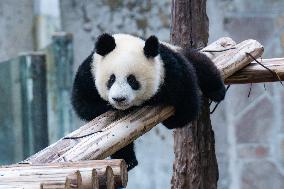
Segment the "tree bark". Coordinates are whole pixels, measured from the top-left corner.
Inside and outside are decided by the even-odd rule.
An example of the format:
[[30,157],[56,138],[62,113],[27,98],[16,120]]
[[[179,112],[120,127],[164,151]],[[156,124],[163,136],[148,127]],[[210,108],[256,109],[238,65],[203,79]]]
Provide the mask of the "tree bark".
[[[172,181],[172,189],[217,189],[218,171],[218,167],[215,152],[215,146],[214,133],[212,129],[210,118],[208,99],[203,97],[202,113],[200,115],[197,121],[191,123],[183,128],[175,130],[174,135],[175,160]],[[171,39],[172,43],[182,47],[190,46],[195,48],[204,47],[206,46],[208,39],[208,18],[206,12],[206,0],[172,0],[172,24]]]

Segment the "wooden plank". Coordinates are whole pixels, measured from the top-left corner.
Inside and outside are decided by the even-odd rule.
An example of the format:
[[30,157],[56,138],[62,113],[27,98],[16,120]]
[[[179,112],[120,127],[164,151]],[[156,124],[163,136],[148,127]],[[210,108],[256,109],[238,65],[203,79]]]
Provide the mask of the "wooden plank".
[[73,36],[69,33],[63,33],[55,33],[52,39],[52,43],[45,51],[47,54],[47,66],[48,96],[48,117],[49,139],[51,143],[56,141],[60,138],[74,130],[75,126],[74,121],[74,115],[71,104],[70,99],[70,94],[72,86],[73,78]]

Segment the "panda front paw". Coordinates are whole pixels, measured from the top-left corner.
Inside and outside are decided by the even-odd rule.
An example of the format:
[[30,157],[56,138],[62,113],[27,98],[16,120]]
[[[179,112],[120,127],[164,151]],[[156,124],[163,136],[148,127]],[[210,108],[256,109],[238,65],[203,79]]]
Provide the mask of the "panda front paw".
[[207,93],[205,96],[206,96],[210,99],[215,102],[219,102],[223,100],[224,100],[226,94],[226,90],[225,86],[223,86],[217,90],[212,91]]

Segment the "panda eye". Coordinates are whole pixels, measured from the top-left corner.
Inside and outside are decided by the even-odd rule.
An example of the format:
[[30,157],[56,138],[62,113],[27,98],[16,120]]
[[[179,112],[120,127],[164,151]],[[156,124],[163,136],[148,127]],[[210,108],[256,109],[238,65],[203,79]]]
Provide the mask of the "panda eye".
[[127,81],[133,90],[138,90],[140,88],[140,84],[137,80],[135,76],[131,74],[131,76],[130,74],[127,78]]
[[115,82],[116,78],[114,74],[112,74],[109,79],[107,83],[107,88],[110,89],[114,82]]

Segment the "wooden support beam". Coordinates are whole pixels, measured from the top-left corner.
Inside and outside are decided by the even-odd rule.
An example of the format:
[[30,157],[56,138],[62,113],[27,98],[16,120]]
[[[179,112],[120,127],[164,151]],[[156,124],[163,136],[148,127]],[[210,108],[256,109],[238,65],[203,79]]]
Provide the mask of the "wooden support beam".
[[[27,159],[26,162],[35,163],[55,162],[76,161],[92,159],[104,159],[131,142],[151,129],[156,125],[173,114],[175,110],[171,107],[163,107],[165,106],[151,107],[147,106],[132,112],[126,115],[116,115],[112,112],[109,112],[98,117],[88,124],[88,126],[80,129],[82,132],[75,131],[66,137],[60,140],[54,144]],[[82,136],[86,134],[95,133],[93,132],[98,132],[89,136],[76,139],[71,139],[74,137]],[[115,117],[119,118],[116,121],[112,122]],[[67,147],[68,151],[65,150]]]
[[253,61],[251,57],[246,54],[248,53],[252,55],[252,56],[256,58],[260,57],[263,53],[264,49],[262,45],[258,42],[255,40],[249,39],[251,40],[246,40],[238,44],[236,44],[231,38],[225,37],[227,38],[222,38],[203,49],[202,50],[207,56],[211,58],[218,68],[221,73],[222,77],[225,79],[230,76],[234,74],[237,71],[243,68]]
[[[256,83],[269,82],[273,82],[281,80],[284,80],[284,58],[276,58],[272,59],[259,59],[258,61],[268,68],[268,69],[265,68],[260,65],[254,61],[247,66],[245,68],[238,71],[231,76],[225,79],[225,83],[228,84],[237,84]],[[267,70],[270,69],[271,71]]]

